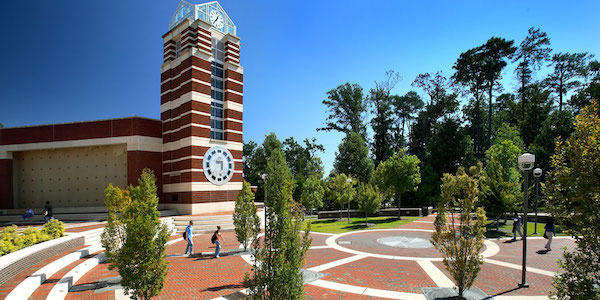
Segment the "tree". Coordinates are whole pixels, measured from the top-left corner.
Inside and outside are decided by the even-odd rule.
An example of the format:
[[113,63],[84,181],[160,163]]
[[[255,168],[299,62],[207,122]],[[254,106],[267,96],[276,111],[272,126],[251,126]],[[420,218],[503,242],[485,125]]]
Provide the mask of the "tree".
[[252,141],[244,145],[243,151],[245,156],[244,173],[244,179],[253,185],[257,185],[258,187],[256,194],[257,199],[264,199],[264,183],[261,176],[266,173],[267,160],[270,156],[272,151],[276,149],[282,150],[283,146],[282,143],[278,140],[276,134],[272,132],[268,135],[265,135],[265,138],[261,146],[258,146]]
[[373,162],[369,157],[369,150],[363,138],[357,132],[349,132],[339,145],[335,158],[334,165],[334,169],[337,174],[346,174],[358,179],[363,182],[367,182],[370,180],[373,170]]
[[387,71],[385,75],[385,80],[381,82],[375,82],[375,88],[370,90],[369,102],[371,103],[373,115],[375,115],[371,121],[371,125],[374,133],[372,146],[375,163],[375,166],[390,157],[393,153],[393,147],[394,143],[391,138],[392,137],[393,123],[394,123],[393,116],[391,95],[391,91],[395,86],[399,80],[399,76],[397,72]]
[[434,133],[428,143],[426,149],[430,156],[427,161],[438,174],[449,173],[455,173],[460,165],[467,165],[475,162],[474,154],[471,140],[464,129],[460,125],[460,121],[454,118],[449,118],[440,123],[434,125]]
[[496,222],[497,230],[499,230],[499,222],[500,216],[510,211],[514,211],[521,198],[520,181],[521,176],[516,164],[517,159],[524,149],[516,128],[505,125],[498,129],[493,146],[485,152],[487,160],[485,169],[482,173],[480,180],[481,186],[481,204],[485,209],[487,213],[496,217]]
[[584,107],[591,104],[591,99],[600,99],[600,62],[596,60],[589,62],[587,66],[583,69],[582,75],[584,82],[583,86],[578,90],[576,94],[572,96],[569,102],[572,109],[577,113]]
[[395,143],[395,151],[397,151],[403,146],[407,136],[405,130],[408,126],[410,129],[410,122],[416,118],[415,113],[423,107],[424,103],[420,96],[414,91],[409,91],[403,96],[394,95],[390,96],[392,103],[397,118],[396,125],[397,129],[401,133],[400,138],[396,136],[396,140],[401,140]]
[[485,80],[485,85],[488,92],[488,125],[487,148],[491,147],[492,119],[492,98],[494,89],[499,86],[499,82],[502,78],[501,73],[504,68],[507,64],[506,59],[510,58],[515,52],[517,48],[513,46],[514,41],[507,41],[503,38],[491,37],[484,45],[480,46],[484,62],[483,63],[483,72]]
[[434,222],[435,231],[432,235],[432,243],[436,249],[442,253],[444,265],[457,284],[459,297],[463,298],[464,291],[471,287],[483,263],[483,259],[479,252],[483,246],[486,218],[484,209],[480,206],[475,213],[476,221],[472,216],[478,198],[479,190],[477,177],[479,172],[478,167],[472,167],[470,171],[472,176],[465,173],[464,168],[460,167],[456,175],[443,174],[441,191],[442,199],[438,207],[438,214]]
[[573,113],[567,110],[561,111],[553,111],[542,124],[540,133],[536,136],[533,144],[531,147],[532,153],[535,153],[536,157],[536,165],[542,169],[548,171],[551,166],[551,159],[556,147],[556,143],[559,138],[565,139],[569,138],[574,130],[574,118]]
[[341,174],[337,174],[333,177],[329,178],[327,184],[330,196],[336,204],[340,205],[340,219],[342,216],[342,210],[344,205],[350,203],[355,197],[356,191],[353,186],[354,182],[348,183],[346,179],[352,178],[342,173]]
[[374,186],[369,183],[360,183],[357,190],[357,196],[358,204],[360,211],[365,212],[365,224],[368,228],[368,213],[374,214],[378,211],[383,200],[383,196],[379,191],[378,187]]
[[238,241],[243,244],[244,250],[247,249],[249,239],[256,236],[260,233],[260,220],[257,214],[257,209],[254,203],[254,193],[251,191],[249,182],[243,181],[242,190],[239,192],[235,202],[235,210],[232,217],[235,228],[236,237]]
[[544,61],[548,60],[552,49],[547,46],[550,45],[550,41],[546,33],[532,27],[528,31],[528,35],[521,43],[514,56],[513,62],[518,62],[518,65],[515,71],[520,82],[522,120],[525,121],[526,88],[531,81],[534,71],[540,69]]
[[291,173],[286,164],[282,149],[273,149],[266,168],[267,180],[266,184],[267,196],[265,203],[265,236],[261,246],[260,238],[253,238],[253,254],[254,262],[251,279],[248,273],[245,278],[248,287],[248,298],[253,299],[303,299],[303,276],[301,268],[307,251],[311,243],[309,236],[310,230],[310,225],[304,230],[304,234],[300,235],[302,228],[302,211],[300,207],[292,198],[293,181]]
[[562,111],[563,103],[563,95],[566,95],[569,91],[578,87],[583,83],[573,79],[583,76],[587,63],[593,56],[586,53],[557,53],[554,54],[548,67],[554,66],[553,74],[552,72],[545,81],[545,84],[553,89],[559,96],[559,111]]
[[259,146],[253,140],[243,144],[243,175],[244,179],[254,185],[258,185],[261,179],[260,169],[255,165],[256,163],[257,156],[264,155],[262,147],[259,151]]
[[561,262],[564,272],[556,275],[554,280],[555,294],[559,299],[600,299],[600,221],[597,214],[600,209],[600,103],[595,99],[591,105],[583,109],[580,115],[576,116],[575,131],[572,136],[565,141],[561,139],[557,142],[556,153],[553,157],[552,162],[553,171],[549,172],[544,189],[548,199],[549,209],[556,221],[566,227],[571,236],[575,239],[577,246],[576,252],[570,253],[565,253]]
[[402,194],[408,191],[416,191],[418,186],[421,181],[419,165],[420,161],[415,155],[408,155],[402,150],[378,166],[375,172],[375,182],[386,194],[394,196],[397,198],[398,208],[398,219],[401,219],[401,198]]
[[147,299],[159,295],[164,286],[164,282],[168,271],[169,262],[165,260],[166,243],[170,235],[168,227],[160,222],[157,208],[158,202],[154,173],[149,169],[144,169],[138,181],[138,187],[130,186],[125,190],[109,185],[105,191],[106,198],[105,203],[108,210],[107,224],[103,233],[101,242],[104,247],[110,270],[117,268],[121,278],[121,284],[126,292],[134,299]]
[[550,97],[551,92],[548,90],[544,90],[540,84],[531,84],[528,88],[527,92],[530,103],[525,109],[525,121],[519,123],[521,136],[526,147],[529,147],[535,140],[535,139],[540,133],[542,129],[541,124],[543,124],[548,117],[552,109],[552,101]]
[[300,198],[302,205],[310,212],[315,208],[322,207],[324,194],[324,189],[319,178],[314,175],[308,177],[303,186]]
[[483,153],[481,139],[481,121],[480,104],[486,79],[486,75],[484,72],[484,57],[481,48],[477,47],[462,53],[454,65],[455,73],[452,77],[458,85],[468,90],[473,96],[475,107],[475,126],[476,130],[475,145],[475,153],[478,158]]
[[347,134],[352,131],[359,133],[366,140],[366,126],[364,122],[367,110],[367,103],[363,95],[363,89],[357,84],[346,83],[327,92],[328,100],[323,100],[323,103],[328,107],[329,113],[325,126],[316,130],[330,131],[333,130],[345,133]]

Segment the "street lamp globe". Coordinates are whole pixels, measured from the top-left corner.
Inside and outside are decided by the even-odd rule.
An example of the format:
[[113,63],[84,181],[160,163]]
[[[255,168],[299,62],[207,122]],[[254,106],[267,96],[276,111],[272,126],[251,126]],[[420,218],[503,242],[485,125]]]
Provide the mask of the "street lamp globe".
[[537,168],[533,170],[533,173],[534,177],[540,177],[542,174],[542,170],[541,168]]
[[351,178],[347,178],[346,181],[347,183],[351,183],[352,181],[352,179]]
[[267,174],[262,174],[261,177],[263,180],[266,180],[267,176]]
[[526,153],[519,156],[518,161],[519,168],[523,171],[527,171],[532,170],[535,162],[535,154]]

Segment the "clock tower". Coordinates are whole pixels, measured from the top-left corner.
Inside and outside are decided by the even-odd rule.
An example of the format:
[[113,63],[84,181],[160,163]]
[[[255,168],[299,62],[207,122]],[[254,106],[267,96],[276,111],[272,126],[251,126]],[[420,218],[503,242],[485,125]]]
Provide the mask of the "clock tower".
[[192,4],[185,1],[181,1],[169,25],[169,31],[163,35],[164,47],[164,59],[161,69],[161,113],[163,146],[162,165],[163,194],[161,200],[165,207],[175,209],[186,214],[196,214],[223,211],[232,211],[237,194],[242,187],[243,69],[240,65],[240,40],[236,35],[236,26],[217,1],[200,4]]

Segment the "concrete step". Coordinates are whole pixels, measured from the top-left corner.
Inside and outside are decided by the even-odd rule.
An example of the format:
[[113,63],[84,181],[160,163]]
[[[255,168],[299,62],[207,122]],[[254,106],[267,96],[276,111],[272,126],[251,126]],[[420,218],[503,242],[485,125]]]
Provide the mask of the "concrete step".
[[[53,216],[57,219],[63,221],[105,221],[107,218],[107,214],[102,212],[98,213],[85,213],[81,212],[79,213],[54,213]],[[40,214],[39,215],[35,215],[27,220],[23,220],[21,215],[0,215],[0,225],[8,225],[12,224],[21,225],[38,225],[44,223],[44,216]],[[161,217],[170,216],[175,216],[180,214],[175,210],[159,210]]]

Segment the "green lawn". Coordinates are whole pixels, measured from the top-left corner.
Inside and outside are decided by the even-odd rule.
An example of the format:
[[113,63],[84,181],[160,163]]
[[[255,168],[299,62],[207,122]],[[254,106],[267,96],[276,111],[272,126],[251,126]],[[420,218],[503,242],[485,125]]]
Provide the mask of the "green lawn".
[[370,229],[385,229],[394,228],[421,218],[419,217],[402,217],[402,220],[399,220],[395,217],[374,217],[368,219],[369,224],[374,224],[376,225],[367,227],[363,224],[365,223],[365,218],[350,218],[350,224],[348,224],[347,219],[335,219],[313,220],[308,219],[304,222],[312,221],[312,231],[337,234],[352,231]]
[[[504,225],[500,220],[500,231],[496,231],[496,227],[495,220],[488,220],[486,227],[487,227],[486,238],[491,238],[512,237],[512,221],[508,221]],[[528,222],[527,230],[528,232],[528,237],[537,236],[541,237],[544,233],[544,229],[545,223],[537,223],[537,234],[533,234],[534,232],[534,222]],[[555,225],[556,233],[557,236],[567,236],[567,234],[562,231],[559,225]],[[518,233],[517,236],[519,238]]]

